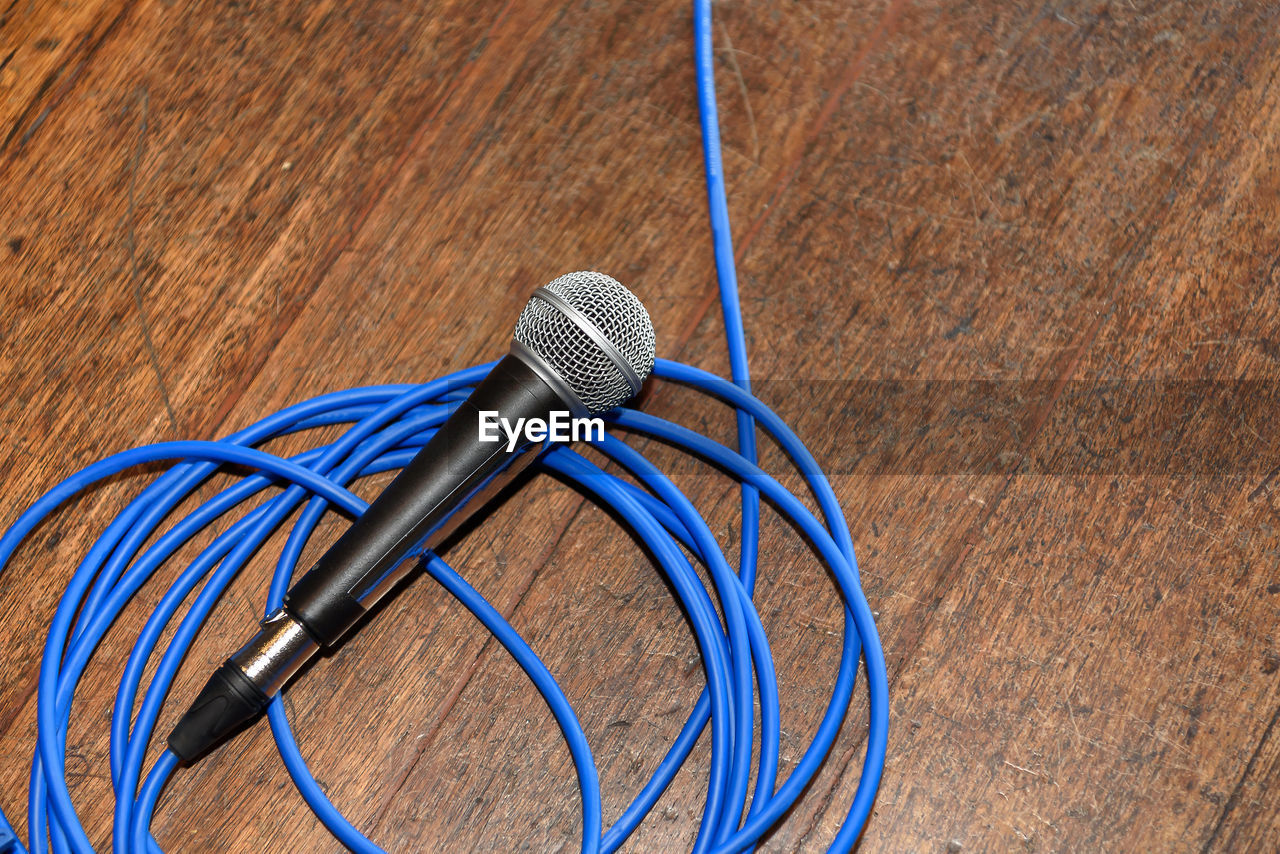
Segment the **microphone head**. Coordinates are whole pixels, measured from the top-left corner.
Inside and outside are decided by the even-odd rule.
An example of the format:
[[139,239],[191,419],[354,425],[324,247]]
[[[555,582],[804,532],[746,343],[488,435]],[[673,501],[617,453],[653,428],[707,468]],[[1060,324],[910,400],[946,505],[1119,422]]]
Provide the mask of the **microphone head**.
[[566,401],[592,415],[609,410],[634,396],[653,368],[655,356],[655,335],[651,319],[639,299],[615,279],[598,272],[582,271],[563,275],[536,291],[520,315],[514,333],[513,352],[542,363],[531,367],[548,369],[554,376],[546,377],[556,389],[571,391],[576,401]]

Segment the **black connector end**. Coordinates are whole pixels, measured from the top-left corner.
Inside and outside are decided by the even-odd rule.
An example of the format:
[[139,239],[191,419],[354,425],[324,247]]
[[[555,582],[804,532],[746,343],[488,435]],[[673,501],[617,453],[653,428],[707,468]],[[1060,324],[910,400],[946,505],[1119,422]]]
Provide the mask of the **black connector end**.
[[204,754],[246,723],[256,718],[268,705],[269,699],[233,662],[227,661],[214,673],[197,698],[168,736],[169,750],[184,762],[190,762]]

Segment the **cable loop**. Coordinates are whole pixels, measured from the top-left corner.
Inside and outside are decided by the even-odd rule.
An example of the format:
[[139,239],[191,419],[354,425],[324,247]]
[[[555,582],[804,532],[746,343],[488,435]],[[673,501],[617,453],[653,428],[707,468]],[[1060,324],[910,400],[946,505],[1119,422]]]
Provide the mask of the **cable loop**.
[[[505,647],[541,692],[567,741],[578,777],[583,820],[582,852],[614,852],[650,812],[710,723],[712,751],[706,806],[693,851],[723,854],[752,849],[795,803],[824,760],[848,711],[860,656],[866,664],[870,715],[861,784],[830,850],[849,851],[866,823],[883,770],[888,728],[887,674],[872,612],[861,590],[849,529],[834,493],[808,450],[778,416],[751,395],[723,178],[712,73],[709,0],[694,0],[694,27],[698,93],[713,245],[733,382],[688,365],[659,359],[653,374],[717,397],[736,411],[739,444],[736,451],[674,423],[638,411],[617,409],[609,417],[616,429],[644,433],[714,465],[742,483],[742,534],[739,566],[733,570],[703,517],[663,472],[613,434],[594,444],[637,482],[613,476],[568,446],[553,447],[537,463],[610,508],[656,557],[694,629],[708,684],[652,777],[608,830],[603,831],[599,780],[585,734],[570,704],[548,669],[496,609],[435,553],[422,555],[426,571],[464,605]],[[111,719],[110,769],[115,797],[113,844],[117,852],[159,854],[149,826],[159,795],[179,765],[166,750],[143,777],[146,749],[173,679],[196,634],[225,589],[261,545],[302,505],[276,564],[263,615],[279,606],[303,549],[324,512],[332,508],[357,516],[366,504],[346,488],[353,479],[403,467],[492,364],[488,362],[421,385],[376,386],[335,392],[286,408],[223,440],[165,442],[117,453],[72,475],[30,506],[0,539],[0,572],[33,529],[60,505],[101,480],[135,466],[163,461],[173,464],[108,524],[69,580],[49,629],[39,676],[37,748],[32,763],[28,809],[30,854],[93,851],[70,796],[66,774],[67,729],[76,688],[101,639],[134,594],[181,545],[229,513],[243,513],[184,569],[149,616],[123,668]],[[807,538],[829,570],[845,605],[845,628],[834,688],[815,735],[791,773],[778,784],[780,727],[777,679],[764,626],[752,602],[757,569],[760,499],[762,495]],[[315,814],[343,845],[357,852],[381,852],[331,804],[301,757],[278,695],[267,712],[283,764]],[[771,434],[804,476],[821,512],[821,520],[756,464],[756,426]],[[273,438],[339,424],[351,425],[337,439],[286,459],[255,448]],[[180,503],[228,463],[253,471],[174,522],[169,517]],[[194,593],[145,690],[140,682],[168,624]],[[0,811],[0,854],[25,850]],[[706,566],[714,584],[706,590],[681,546]],[[755,699],[760,703],[759,756],[752,766]],[[276,495],[246,510],[245,505],[274,487]]]

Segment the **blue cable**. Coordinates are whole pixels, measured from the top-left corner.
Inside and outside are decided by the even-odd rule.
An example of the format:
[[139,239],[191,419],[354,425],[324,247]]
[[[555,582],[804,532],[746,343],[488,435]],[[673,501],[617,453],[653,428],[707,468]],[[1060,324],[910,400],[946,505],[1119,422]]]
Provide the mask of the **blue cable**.
[[[710,1],[694,0],[694,45],[709,215],[731,370],[730,381],[678,362],[658,360],[653,374],[717,398],[736,412],[737,451],[676,424],[638,411],[619,409],[608,416],[615,428],[647,434],[723,470],[741,483],[742,531],[737,570],[731,569],[701,514],[666,476],[631,446],[608,434],[593,448],[630,474],[634,483],[606,472],[573,448],[554,446],[536,464],[610,508],[646,546],[670,581],[694,632],[708,681],[676,739],[632,802],[603,833],[599,781],[586,736],[567,698],[541,660],[497,611],[437,554],[422,554],[423,569],[478,618],[529,675],[565,736],[580,784],[583,852],[615,852],[649,814],[710,723],[712,756],[704,811],[693,851],[722,853],[751,850],[799,799],[828,754],[849,709],[860,656],[866,665],[869,707],[866,755],[857,791],[830,851],[851,851],[870,814],[884,765],[888,730],[887,673],[872,613],[862,593],[850,533],[838,501],[811,454],[779,417],[752,396],[725,190],[714,90]],[[355,517],[366,505],[345,487],[355,478],[402,468],[493,364],[488,362],[421,385],[376,386],[332,393],[292,406],[217,442],[164,442],[115,454],[71,476],[29,507],[0,539],[0,571],[35,527],[59,506],[96,483],[138,465],[166,461],[174,463],[109,523],[72,575],[49,629],[39,677],[37,745],[29,790],[29,849],[32,854],[93,851],[71,799],[65,768],[67,728],[78,682],[106,632],[135,593],[183,543],[229,513],[244,512],[177,577],[147,620],[123,669],[111,720],[110,769],[115,799],[113,844],[118,852],[161,852],[149,829],[158,799],[179,765],[166,750],[143,776],[146,751],[175,673],[212,607],[249,559],[299,505],[304,505],[278,557],[263,614],[278,606],[317,522],[331,507]],[[828,569],[845,604],[845,629],[833,693],[812,741],[781,785],[777,782],[780,734],[778,684],[764,627],[752,601],[758,565],[760,495],[804,534]],[[268,720],[286,769],[313,811],[342,844],[357,852],[381,852],[331,804],[301,757],[279,696],[268,707]],[[756,426],[768,431],[804,476],[822,519],[757,466]],[[254,448],[271,438],[341,424],[351,425],[338,439],[286,459]],[[165,528],[175,508],[228,463],[254,471]],[[141,680],[168,625],[199,586],[144,691]],[[0,810],[0,854],[26,851]],[[713,590],[707,591],[681,545],[709,571]],[[760,703],[759,755],[753,770],[754,700]],[[757,784],[746,797],[752,770]]]
[[6,821],[5,826],[0,826],[0,854],[10,854],[20,850],[20,843],[17,837],[8,826]]

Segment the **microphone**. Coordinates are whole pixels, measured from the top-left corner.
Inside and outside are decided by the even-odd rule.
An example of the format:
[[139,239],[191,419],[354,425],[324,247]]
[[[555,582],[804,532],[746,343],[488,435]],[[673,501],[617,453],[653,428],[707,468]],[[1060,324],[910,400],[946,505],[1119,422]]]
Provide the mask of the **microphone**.
[[[420,552],[437,546],[521,472],[551,443],[547,430],[537,431],[528,422],[562,423],[555,417],[567,410],[575,419],[592,416],[616,407],[637,394],[655,364],[655,335],[649,315],[636,296],[613,278],[595,271],[564,274],[535,292],[519,316],[509,350],[402,471],[285,596],[283,606],[262,620],[258,633],[216,671],[168,737],[168,748],[183,762],[197,758],[265,709],[266,705],[318,650],[336,645],[351,627],[408,573]],[[491,434],[506,433],[485,441],[486,426]]]

